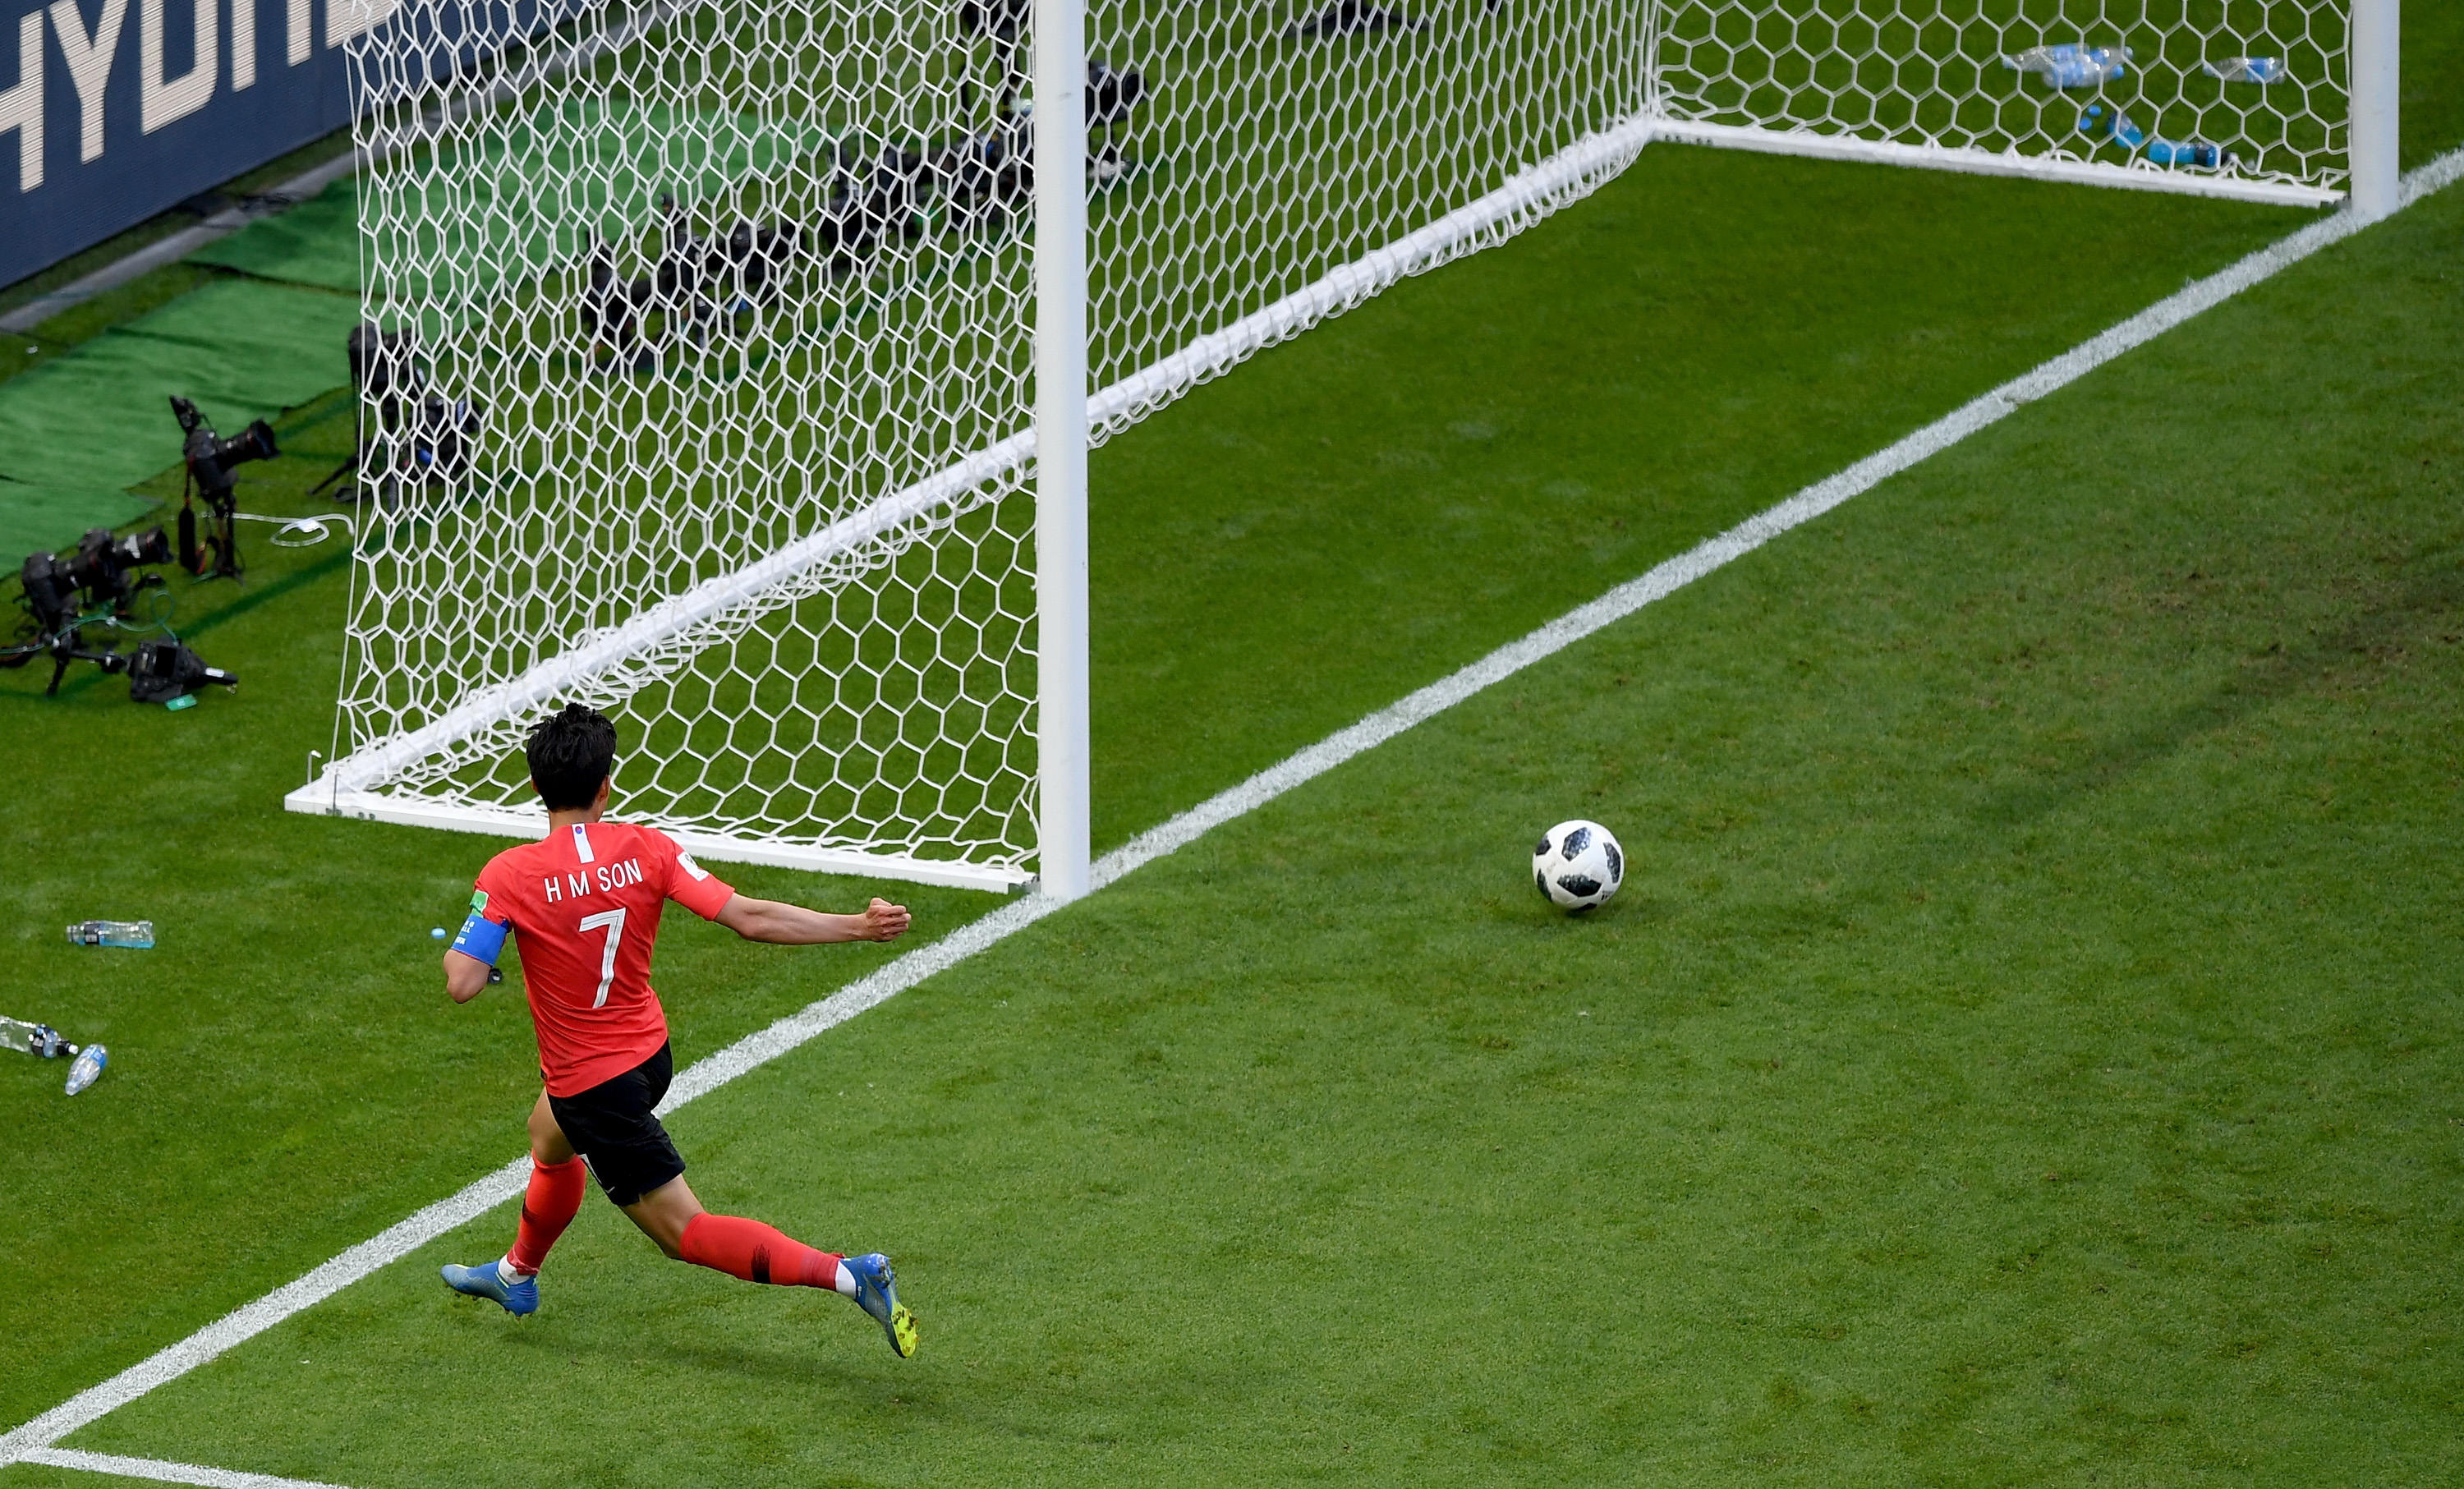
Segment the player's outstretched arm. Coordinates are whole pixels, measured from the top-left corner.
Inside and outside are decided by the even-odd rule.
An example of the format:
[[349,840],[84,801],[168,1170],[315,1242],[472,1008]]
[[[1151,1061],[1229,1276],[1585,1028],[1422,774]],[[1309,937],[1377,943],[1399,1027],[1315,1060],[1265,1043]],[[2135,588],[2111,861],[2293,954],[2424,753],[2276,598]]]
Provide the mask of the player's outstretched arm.
[[889,942],[903,933],[910,926],[911,915],[905,908],[875,897],[865,911],[855,914],[832,914],[783,903],[752,898],[739,893],[731,898],[715,919],[747,940],[788,945],[827,944],[860,940]]
[[488,985],[490,964],[458,951],[449,950],[444,953],[443,964],[449,996],[457,1003],[466,1003],[479,995]]

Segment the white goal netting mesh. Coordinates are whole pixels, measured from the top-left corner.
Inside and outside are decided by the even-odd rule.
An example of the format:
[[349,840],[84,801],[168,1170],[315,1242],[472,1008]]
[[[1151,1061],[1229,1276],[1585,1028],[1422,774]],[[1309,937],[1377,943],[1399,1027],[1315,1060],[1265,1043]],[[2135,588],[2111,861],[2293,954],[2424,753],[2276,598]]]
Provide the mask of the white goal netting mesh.
[[[408,0],[351,44],[369,165],[361,187],[368,341],[362,350],[363,527],[327,801],[391,802],[424,821],[497,826],[531,809],[517,743],[539,715],[579,698],[618,718],[625,812],[711,844],[762,846],[775,861],[962,864],[1023,878],[1035,865],[1036,685],[1032,489],[1033,165],[1029,0],[673,0],[566,10]],[[1097,440],[1249,355],[1415,273],[1508,235],[1613,175],[1671,120],[2326,185],[2341,174],[2344,11],[2325,0],[1089,0],[1087,162],[1090,427]]]
[[[384,152],[361,188],[367,320],[385,334],[365,358],[367,535],[350,618],[335,788],[484,815],[526,808],[519,736],[540,713],[580,698],[617,717],[625,811],[674,830],[740,842],[1030,869],[1036,765],[1031,454],[1032,106],[1025,5],[739,1],[592,12],[452,77],[416,38],[473,13],[434,1],[359,44],[364,142]],[[1101,0],[1089,13],[1090,353],[1098,437],[1243,356],[1409,274],[1507,233],[1615,171],[1641,142],[1597,138],[1643,110],[1643,28],[1633,7],[1608,0],[1494,7],[1469,0],[1410,10]]]

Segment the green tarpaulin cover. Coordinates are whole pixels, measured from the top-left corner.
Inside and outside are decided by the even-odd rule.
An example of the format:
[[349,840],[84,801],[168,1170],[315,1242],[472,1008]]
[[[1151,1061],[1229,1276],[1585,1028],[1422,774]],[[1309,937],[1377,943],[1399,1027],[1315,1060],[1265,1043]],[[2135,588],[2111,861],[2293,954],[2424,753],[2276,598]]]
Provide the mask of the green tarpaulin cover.
[[152,504],[125,490],[181,462],[182,435],[166,401],[173,394],[190,398],[226,435],[348,382],[345,339],[360,312],[356,297],[241,280],[210,283],[56,360],[0,383],[0,564],[13,572],[27,552],[69,546],[88,527],[125,524]]
[[356,181],[346,178],[330,184],[319,196],[276,216],[259,219],[234,234],[213,242],[188,255],[189,262],[240,271],[262,278],[320,287],[357,296],[360,289],[360,249]]

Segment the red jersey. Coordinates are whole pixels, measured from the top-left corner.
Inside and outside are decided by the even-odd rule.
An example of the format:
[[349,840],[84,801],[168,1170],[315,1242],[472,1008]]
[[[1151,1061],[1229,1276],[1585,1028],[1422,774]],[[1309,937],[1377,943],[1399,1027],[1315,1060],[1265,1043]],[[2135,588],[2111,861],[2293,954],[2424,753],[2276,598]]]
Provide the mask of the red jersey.
[[663,1009],[648,979],[663,902],[671,898],[704,919],[715,918],[736,891],[701,868],[666,834],[653,828],[605,821],[554,830],[544,841],[505,850],[491,860],[477,878],[474,912],[511,929],[518,950],[548,1093],[570,1097],[626,1072],[655,1054],[669,1038]]

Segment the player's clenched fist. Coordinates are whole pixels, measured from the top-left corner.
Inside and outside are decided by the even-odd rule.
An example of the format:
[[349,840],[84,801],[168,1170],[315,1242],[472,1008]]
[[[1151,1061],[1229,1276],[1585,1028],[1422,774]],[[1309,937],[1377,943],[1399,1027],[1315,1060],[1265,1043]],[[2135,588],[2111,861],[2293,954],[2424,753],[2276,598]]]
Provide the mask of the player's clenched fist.
[[867,909],[857,918],[861,928],[857,932],[856,939],[887,942],[896,938],[909,929],[912,917],[906,908],[876,897],[871,900]]

